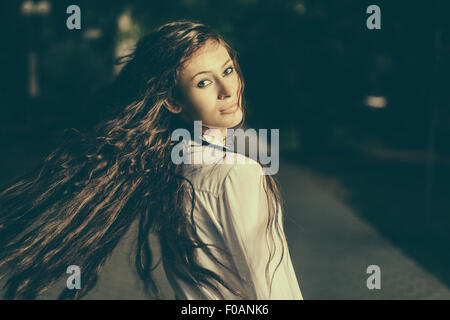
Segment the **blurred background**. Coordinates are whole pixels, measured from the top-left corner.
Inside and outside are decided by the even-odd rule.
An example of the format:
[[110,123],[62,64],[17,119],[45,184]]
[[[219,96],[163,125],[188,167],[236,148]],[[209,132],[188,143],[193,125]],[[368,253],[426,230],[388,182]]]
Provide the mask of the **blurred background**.
[[[305,299],[369,299],[450,298],[450,97],[450,36],[449,1],[420,1],[235,0],[221,1],[187,0],[146,1],[142,0],[91,1],[40,0],[30,1],[10,0],[0,2],[1,71],[0,76],[0,182],[2,186],[15,176],[36,167],[55,146],[65,128],[73,127],[82,130],[92,128],[105,113],[101,92],[120,70],[113,63],[116,57],[128,53],[138,39],[157,26],[181,18],[195,19],[211,26],[238,52],[245,79],[248,108],[247,126],[251,128],[280,128],[280,164],[279,178],[286,203],[286,231],[292,258]],[[73,3],[81,7],[81,30],[68,30],[66,8]],[[368,30],[366,8],[374,3],[381,8],[381,30]],[[381,290],[369,290],[366,285],[368,265],[381,266]]]

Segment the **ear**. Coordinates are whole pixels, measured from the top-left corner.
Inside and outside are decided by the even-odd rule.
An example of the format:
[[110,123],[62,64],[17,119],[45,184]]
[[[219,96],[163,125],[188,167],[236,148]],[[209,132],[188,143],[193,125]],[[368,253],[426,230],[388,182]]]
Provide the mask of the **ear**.
[[182,109],[181,105],[173,100],[171,99],[167,99],[164,101],[164,105],[168,111],[172,113],[177,114],[181,113]]

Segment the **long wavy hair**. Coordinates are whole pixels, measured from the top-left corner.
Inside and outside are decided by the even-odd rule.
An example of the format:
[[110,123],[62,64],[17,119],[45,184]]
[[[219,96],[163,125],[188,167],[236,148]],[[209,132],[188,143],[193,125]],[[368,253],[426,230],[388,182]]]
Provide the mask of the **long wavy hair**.
[[[138,228],[135,267],[147,293],[158,299],[159,290],[151,274],[154,269],[149,233],[154,231],[158,235],[163,263],[167,274],[175,276],[196,287],[207,286],[224,297],[215,284],[219,283],[241,299],[248,299],[247,293],[231,286],[217,274],[199,265],[196,250],[202,249],[215,261],[223,265],[211,252],[210,245],[202,242],[197,235],[193,213],[195,196],[191,182],[182,175],[182,167],[171,162],[171,150],[177,142],[171,140],[171,131],[183,125],[177,115],[169,111],[167,107],[177,101],[179,74],[190,57],[209,40],[214,40],[226,47],[241,81],[240,94],[243,95],[244,83],[236,52],[213,30],[201,23],[181,20],[158,27],[139,41],[131,54],[119,59],[125,65],[111,86],[115,96],[107,103],[112,115],[87,134],[82,134],[74,129],[69,131],[63,144],[50,154],[38,170],[18,179],[0,193],[0,272],[11,275],[5,285],[4,299],[32,299],[48,290],[65,272],[67,267],[75,261],[82,269],[84,286],[77,290],[64,289],[57,299],[80,299],[94,287],[102,267],[132,223],[138,218]],[[265,188],[269,205],[269,218],[267,226],[267,238],[273,238],[272,226],[276,225],[277,234],[281,237],[277,216],[283,206],[278,184],[272,176],[265,175]],[[191,208],[185,208],[189,189],[193,190]],[[239,280],[245,281],[234,268],[229,268]],[[273,256],[272,252],[266,270],[266,278],[269,283],[268,265]],[[227,255],[232,254],[225,248],[221,248]],[[186,213],[190,209],[189,219]]]

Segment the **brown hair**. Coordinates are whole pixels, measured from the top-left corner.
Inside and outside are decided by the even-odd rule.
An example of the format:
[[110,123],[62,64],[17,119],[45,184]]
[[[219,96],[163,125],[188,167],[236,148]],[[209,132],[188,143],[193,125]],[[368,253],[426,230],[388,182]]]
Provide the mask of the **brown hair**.
[[[78,133],[67,137],[67,141],[48,156],[37,175],[30,174],[0,193],[0,269],[4,275],[7,269],[11,275],[6,284],[5,299],[33,299],[47,290],[75,260],[82,269],[84,285],[80,290],[63,289],[59,299],[80,299],[95,286],[101,268],[134,220],[139,218],[139,225],[135,266],[147,292],[157,298],[159,291],[151,275],[153,262],[149,239],[150,230],[156,232],[159,236],[164,264],[167,272],[195,286],[208,286],[223,297],[214,284],[215,279],[234,294],[244,299],[248,298],[247,294],[231,287],[217,274],[200,266],[196,259],[195,249],[202,248],[211,258],[220,263],[211,253],[207,245],[201,242],[196,233],[193,215],[195,192],[192,197],[191,218],[186,220],[185,199],[191,182],[182,176],[181,168],[171,161],[171,151],[176,142],[170,140],[172,131],[182,125],[176,115],[168,111],[167,106],[176,100],[179,73],[186,61],[209,39],[216,40],[227,48],[241,80],[241,95],[244,89],[244,82],[235,53],[218,34],[203,24],[185,20],[164,24],[141,39],[133,52],[119,60],[125,65],[112,86],[115,93],[110,107],[117,110],[112,118],[97,127],[92,138]],[[274,223],[279,237],[281,234],[276,217],[282,205],[279,189],[274,178],[267,175],[265,184],[270,210],[267,233],[273,239],[271,228]],[[269,281],[267,264],[266,276]]]

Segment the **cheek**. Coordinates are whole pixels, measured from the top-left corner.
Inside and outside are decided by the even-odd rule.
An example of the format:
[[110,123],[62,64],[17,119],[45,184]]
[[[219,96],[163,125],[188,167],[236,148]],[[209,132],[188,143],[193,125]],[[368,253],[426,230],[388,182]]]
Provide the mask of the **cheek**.
[[205,95],[205,93],[200,90],[196,91],[198,92],[192,91],[188,92],[186,96],[185,105],[184,103],[185,109],[185,115],[188,117],[189,121],[194,120],[210,121],[214,108],[214,101],[209,100],[209,95]]
[[234,94],[237,96],[239,93],[239,88],[240,90],[241,84],[240,79],[236,73],[234,74],[232,81],[231,79]]
[[216,95],[213,89],[211,88],[212,89],[197,90],[193,91],[191,95],[191,102],[194,108],[201,112],[202,113],[214,110],[215,106],[216,99]]

